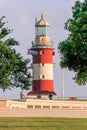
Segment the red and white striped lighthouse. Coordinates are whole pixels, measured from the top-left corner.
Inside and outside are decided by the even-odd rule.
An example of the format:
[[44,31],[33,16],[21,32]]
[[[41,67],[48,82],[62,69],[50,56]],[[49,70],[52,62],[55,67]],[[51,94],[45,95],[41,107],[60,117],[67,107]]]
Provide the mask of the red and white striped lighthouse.
[[37,95],[41,95],[40,96],[46,95],[48,96],[52,94],[52,95],[56,95],[54,91],[54,87],[53,72],[53,68],[54,66],[53,61],[53,57],[55,53],[54,50],[53,43],[54,42],[50,41],[50,24],[44,20],[44,18],[42,14],[41,17],[40,21],[36,21],[38,20],[36,18],[35,29],[35,41],[32,42],[32,46],[29,52],[32,56],[32,72],[33,70],[32,77],[33,77],[32,82],[32,91],[28,93],[28,95],[32,95],[31,94],[39,96]]

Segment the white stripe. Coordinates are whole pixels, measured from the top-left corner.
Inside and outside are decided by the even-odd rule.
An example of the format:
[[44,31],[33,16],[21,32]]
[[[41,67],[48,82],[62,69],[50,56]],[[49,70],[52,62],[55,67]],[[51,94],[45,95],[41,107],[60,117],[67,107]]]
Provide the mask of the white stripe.
[[53,64],[43,64],[45,65],[41,64],[33,64],[33,79],[35,80],[39,80],[41,79],[46,80],[53,80]]

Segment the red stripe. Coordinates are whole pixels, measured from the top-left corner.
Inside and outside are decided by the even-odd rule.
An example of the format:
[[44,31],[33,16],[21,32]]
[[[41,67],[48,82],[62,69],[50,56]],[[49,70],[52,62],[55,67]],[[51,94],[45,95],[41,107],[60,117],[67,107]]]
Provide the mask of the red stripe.
[[53,59],[54,49],[50,49],[52,48],[48,49],[40,49],[38,50],[37,48],[38,54],[39,55],[34,55],[33,58],[33,64],[38,63],[53,63]]
[[33,91],[39,92],[42,91],[49,91],[54,92],[54,85],[53,80],[34,80],[32,81]]

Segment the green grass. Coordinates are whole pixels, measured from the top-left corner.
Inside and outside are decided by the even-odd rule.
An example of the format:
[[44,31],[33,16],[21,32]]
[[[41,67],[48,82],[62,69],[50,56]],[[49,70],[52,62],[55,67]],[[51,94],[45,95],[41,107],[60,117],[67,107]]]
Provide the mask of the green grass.
[[71,118],[73,119],[69,118],[13,118],[9,117],[11,118],[0,118],[0,130],[87,130],[87,119],[75,119]]

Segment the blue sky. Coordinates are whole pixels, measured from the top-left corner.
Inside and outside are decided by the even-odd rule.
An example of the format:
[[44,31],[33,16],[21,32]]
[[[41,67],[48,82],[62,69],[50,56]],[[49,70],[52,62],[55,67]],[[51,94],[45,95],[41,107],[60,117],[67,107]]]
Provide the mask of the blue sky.
[[[6,24],[10,29],[14,29],[13,33],[9,36],[14,38],[19,41],[20,45],[19,47],[16,47],[16,50],[22,54],[24,58],[30,58],[31,60],[31,56],[28,56],[27,53],[27,48],[30,48],[31,46],[31,41],[33,41],[35,37],[35,27],[34,29],[35,22],[35,18],[36,16],[39,21],[41,14],[45,11],[49,12],[44,16],[46,21],[49,21],[51,25],[51,31],[50,36],[52,41],[54,41],[54,45],[56,53],[55,57],[54,58],[54,63],[56,63],[56,65],[54,71],[54,76],[55,92],[57,93],[58,97],[62,97],[62,73],[59,63],[60,60],[59,55],[57,49],[57,47],[60,41],[62,41],[67,38],[68,34],[68,32],[64,30],[64,24],[68,18],[69,18],[72,16],[72,12],[71,8],[74,4],[76,0],[0,0],[0,17],[5,16],[6,16],[5,20],[8,21]],[[73,72],[71,72],[66,69],[63,70],[64,78],[64,96],[67,97],[86,97],[87,93],[87,87],[85,86],[78,86],[72,79],[74,75]],[[3,93],[2,89],[1,91],[0,89],[0,98],[4,97],[12,99],[13,98],[19,98],[20,89],[13,89],[12,91],[6,90],[7,91]],[[24,91],[25,94],[28,92]],[[80,0],[82,1],[84,0]]]

